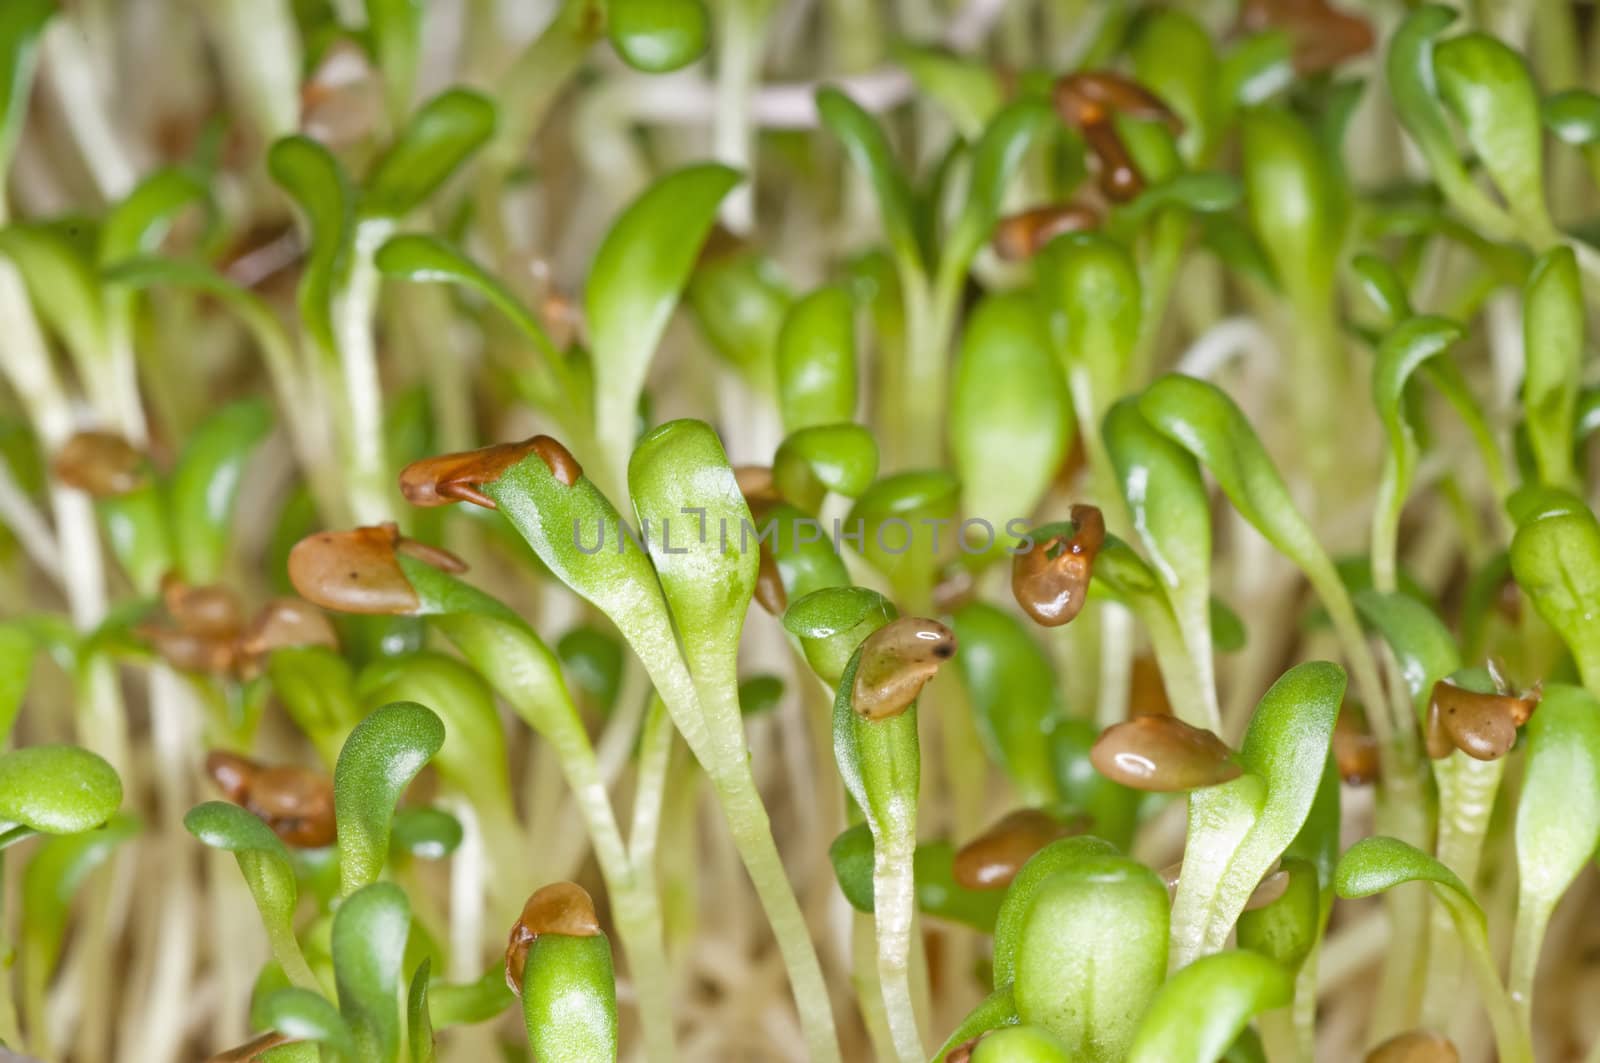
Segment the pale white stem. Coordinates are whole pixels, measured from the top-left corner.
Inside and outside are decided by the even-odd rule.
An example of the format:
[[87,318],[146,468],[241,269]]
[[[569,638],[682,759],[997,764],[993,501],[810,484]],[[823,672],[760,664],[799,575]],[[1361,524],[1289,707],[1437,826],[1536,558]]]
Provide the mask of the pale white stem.
[[0,461],[0,519],[11,531],[35,565],[58,585],[63,579],[59,550],[54,534],[49,525],[15,480],[6,464]]
[[58,18],[46,29],[43,48],[46,86],[54,98],[61,119],[68,129],[101,196],[109,202],[122,199],[135,186],[138,171],[117,131],[115,122],[107,110],[107,100],[97,74],[98,65],[91,55],[82,29],[70,18]]

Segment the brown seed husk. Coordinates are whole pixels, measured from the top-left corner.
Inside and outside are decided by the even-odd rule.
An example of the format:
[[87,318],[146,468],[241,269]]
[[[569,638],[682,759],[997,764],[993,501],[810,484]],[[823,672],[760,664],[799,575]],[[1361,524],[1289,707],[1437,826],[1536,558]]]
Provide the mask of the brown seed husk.
[[1085,604],[1094,560],[1104,540],[1105,531],[1103,518],[1097,507],[1074,504],[1070,516],[1076,530],[1071,537],[1058,536],[1033,543],[1030,549],[1014,556],[1012,567],[1012,591],[1017,602],[1036,623],[1048,627],[1062,626],[1076,617]]
[[1441,759],[1457,748],[1477,760],[1494,760],[1505,755],[1515,745],[1518,729],[1531,715],[1538,703],[1538,691],[1519,697],[1508,694],[1485,694],[1472,691],[1441,679],[1433,688],[1425,725],[1425,744],[1430,758]]
[[290,1042],[290,1038],[273,1030],[232,1049],[225,1050],[210,1057],[206,1063],[252,1063],[268,1050]]
[[412,615],[421,607],[418,598],[395,557],[398,551],[447,571],[463,571],[466,566],[448,552],[401,537],[393,523],[341,531],[319,532],[303,539],[290,551],[287,568],[291,582],[301,596],[322,609],[370,615]]
[[236,595],[225,587],[215,585],[205,586],[190,586],[171,572],[162,579],[161,592],[165,610],[181,630],[194,634],[232,637],[238,633],[243,623],[243,614]]
[[956,852],[953,863],[953,876],[960,885],[973,890],[1001,889],[1010,884],[1027,860],[1051,842],[1075,834],[1083,833],[1090,827],[1087,818],[1080,816],[1069,822],[1064,822],[1042,810],[1025,808],[1012,811]]
[[1376,740],[1369,730],[1359,709],[1347,702],[1342,708],[1338,716],[1332,738],[1332,747],[1337,767],[1343,782],[1348,785],[1364,785],[1377,780],[1380,770],[1379,748]]
[[878,629],[863,642],[860,661],[852,688],[851,703],[857,713],[871,720],[885,719],[904,712],[943,663],[953,657],[956,651],[956,636],[947,626],[935,620],[917,617],[902,617]]
[[337,649],[338,643],[333,626],[322,611],[302,599],[285,597],[271,600],[258,611],[249,628],[241,637],[238,647],[242,655],[254,659],[268,654],[277,649],[299,646],[318,645]]
[[1231,750],[1212,732],[1191,726],[1172,716],[1142,716],[1105,729],[1090,750],[1091,762],[1102,775],[1131,788],[1154,792],[1182,792],[1227,782],[1242,775],[1241,767],[1231,759]]
[[1069,203],[1034,208],[1004,217],[997,224],[992,240],[997,255],[1005,261],[1024,261],[1030,259],[1054,238],[1065,233],[1092,230],[1100,224],[1099,215],[1093,208],[1085,205]]
[[511,928],[505,958],[505,973],[508,986],[519,996],[527,953],[534,940],[543,933],[575,937],[592,937],[600,934],[601,930],[591,897],[582,887],[570,882],[556,882],[541,888],[529,897],[518,920]]
[[116,497],[133,491],[146,483],[148,468],[144,455],[119,434],[92,430],[75,433],[55,454],[51,467],[53,477],[64,484],[98,498]]
[[539,435],[519,442],[495,444],[481,448],[420,459],[402,469],[399,480],[402,496],[413,505],[429,507],[464,501],[490,509],[497,508],[496,502],[481,490],[482,486],[498,481],[508,469],[524,460],[530,454],[537,454],[560,483],[572,487],[583,473],[581,467],[566,448],[549,436]]
[[1404,1033],[1383,1042],[1366,1055],[1364,1063],[1459,1063],[1459,1054],[1453,1043],[1443,1036],[1428,1031],[1416,1030]]
[[271,766],[259,769],[252,781],[245,807],[264,821],[287,844],[301,848],[319,848],[333,843],[336,834],[333,781],[322,773],[293,766]]

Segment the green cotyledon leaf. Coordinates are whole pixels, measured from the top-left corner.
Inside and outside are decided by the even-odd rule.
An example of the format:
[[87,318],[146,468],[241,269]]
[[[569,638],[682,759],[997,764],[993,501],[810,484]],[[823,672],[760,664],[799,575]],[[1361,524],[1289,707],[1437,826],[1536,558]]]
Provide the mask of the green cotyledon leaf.
[[1593,605],[1600,593],[1600,524],[1584,502],[1568,492],[1549,488],[1521,490],[1508,504],[1517,526],[1509,552],[1511,569],[1518,585],[1529,596],[1540,615],[1559,633],[1573,655],[1586,686],[1592,691],[1600,689],[1600,617]]
[[1526,363],[1522,393],[1529,439],[1543,482],[1553,486],[1571,487],[1575,481],[1573,439],[1585,344],[1585,315],[1583,295],[1576,258],[1569,247],[1559,247],[1541,256],[1529,275],[1523,297],[1523,344]]
[[0,754],[0,820],[9,825],[0,835],[0,848],[33,833],[63,835],[90,830],[106,822],[121,805],[124,790],[116,771],[99,755],[71,745],[39,745],[16,749]]
[[347,896],[376,881],[389,852],[389,836],[396,804],[414,778],[443,745],[446,733],[441,719],[430,710],[413,702],[397,702],[377,709],[358,724],[346,740],[334,770],[337,845],[340,857],[341,892]]
[[1459,937],[1463,940],[1477,987],[1489,1013],[1501,1059],[1529,1063],[1534,1059],[1524,1031],[1520,1030],[1490,953],[1484,912],[1464,882],[1446,866],[1415,847],[1397,839],[1380,835],[1361,839],[1343,854],[1335,871],[1335,887],[1340,898],[1356,898],[1370,896],[1409,882],[1427,882],[1436,898],[1445,906]]
[[223,407],[199,425],[189,437],[169,485],[169,500],[174,547],[183,577],[192,584],[202,585],[217,582],[233,532],[233,518],[246,467],[273,425],[270,406],[261,399],[244,399]]
[[1329,751],[1333,728],[1345,691],[1345,671],[1330,662],[1311,661],[1289,670],[1263,695],[1249,724],[1237,758],[1247,773],[1230,782],[1193,791],[1190,796],[1190,825],[1185,861],[1173,907],[1173,924],[1180,929],[1173,942],[1174,964],[1181,967],[1204,954],[1220,950],[1254,890],[1300,831],[1312,809]]
[[1031,515],[1048,488],[1065,457],[1077,421],[1061,367],[1049,352],[1048,332],[1036,301],[1024,293],[990,295],[981,301],[966,325],[955,369],[949,421],[950,448],[961,487],[963,514],[990,522],[996,548],[1016,543],[1018,537],[1006,526],[1009,519]]
[[776,368],[778,403],[785,430],[791,432],[818,425],[848,422],[854,417],[857,403],[857,363],[855,333],[855,303],[848,290],[838,284],[819,288],[793,303],[784,318],[776,342]]
[[1293,978],[1287,969],[1267,958],[1250,951],[1228,951],[1206,956],[1177,971],[1154,997],[1126,1057],[1128,1063],[1210,1063],[1222,1056],[1255,1015],[1287,1005],[1293,996]]
[[[1091,846],[1082,846],[1068,859],[1053,854],[1050,846],[1034,857],[1014,881],[1001,914],[1004,922],[1008,908],[1021,907],[1011,959],[1011,986],[1021,1022],[1041,1025],[1065,1041],[1076,1059],[1111,1062],[1125,1057],[1141,1016],[1164,979],[1167,961],[1168,901],[1165,888],[1154,871],[1135,861]],[[1020,891],[1027,869],[1041,860],[1047,866]]]
[[337,350],[332,319],[334,293],[346,268],[353,224],[353,193],[343,168],[325,147],[306,136],[294,135],[277,140],[269,150],[267,160],[268,173],[298,207],[308,231],[308,252],[296,295],[301,322],[322,351],[331,353]]
[[1051,738],[1061,720],[1062,711],[1055,674],[1048,657],[1023,624],[1014,614],[982,602],[973,602],[957,610],[951,622],[961,648],[954,662],[990,757],[1005,771],[1026,806],[1044,805],[1058,799]]
[[295,874],[285,843],[261,820],[240,806],[215,800],[196,806],[185,815],[183,826],[206,846],[233,853],[259,912],[277,962],[294,985],[313,990],[318,986],[296,941],[293,922],[299,892]]
[[390,1063],[397,1058],[401,1040],[400,989],[404,956],[411,923],[410,905],[403,891],[392,883],[374,882],[351,893],[333,915],[331,945],[340,1012],[348,1025],[355,1048],[355,1058]]
[[364,215],[400,218],[422,205],[493,133],[496,122],[495,106],[489,98],[473,91],[455,87],[423,104],[400,131],[394,143],[377,161],[364,183],[360,204]]
[[689,279],[699,247],[710,230],[721,201],[740,179],[738,173],[724,166],[707,164],[689,167],[661,177],[623,212],[606,236],[592,264],[585,296],[585,311],[590,327],[591,353],[596,373],[595,424],[610,467],[606,472],[608,490],[623,489],[628,457],[633,451],[635,414],[648,368],[678,298]]
[[1583,689],[1562,683],[1545,687],[1538,709],[1526,724],[1527,749],[1526,778],[1517,801],[1515,829],[1519,889],[1516,926],[1510,970],[1511,996],[1526,1023],[1531,1018],[1534,978],[1550,916],[1563,894],[1592,858],[1600,839],[1600,701]]

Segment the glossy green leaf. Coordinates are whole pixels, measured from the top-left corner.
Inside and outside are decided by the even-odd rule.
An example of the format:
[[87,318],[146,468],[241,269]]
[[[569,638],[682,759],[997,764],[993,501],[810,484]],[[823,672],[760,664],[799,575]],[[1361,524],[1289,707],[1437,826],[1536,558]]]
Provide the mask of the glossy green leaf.
[[1584,89],[1570,89],[1545,98],[1541,106],[1541,116],[1545,127],[1565,143],[1576,146],[1584,146],[1600,141],[1600,95]]
[[1305,861],[1285,859],[1282,871],[1290,877],[1283,896],[1261,908],[1241,913],[1237,926],[1239,947],[1258,953],[1291,971],[1296,970],[1315,946],[1321,929],[1320,898],[1317,869]]
[[1067,452],[1076,419],[1060,366],[1050,354],[1048,332],[1035,300],[1024,293],[992,295],[981,301],[967,322],[953,376],[949,420],[950,446],[962,492],[962,512],[969,518],[987,520],[996,549],[1015,544],[1018,537],[1007,522],[1031,514],[1048,489]]
[[1119,859],[1118,849],[1109,842],[1093,836],[1073,836],[1050,843],[1028,860],[1007,889],[994,934],[994,985],[998,989],[1014,982],[1017,952],[1023,941],[1026,919],[1040,886],[1057,874],[1073,867],[1101,867],[1104,861]]
[[739,685],[738,694],[741,716],[748,718],[769,714],[775,711],[783,697],[785,689],[784,681],[776,675],[764,674],[744,679]]
[[1373,254],[1363,253],[1354,257],[1351,266],[1367,299],[1382,315],[1382,328],[1392,330],[1413,314],[1404,283],[1394,268],[1388,261]]
[[298,885],[286,846],[264,822],[237,805],[214,800],[194,807],[184,817],[184,827],[206,846],[233,853],[265,926],[275,959],[294,984],[307,988],[317,986],[296,940],[293,923],[298,897]]
[[971,1055],[971,1063],[1072,1063],[1074,1057],[1064,1042],[1043,1026],[1026,1025],[997,1030],[983,1038]]
[[390,149],[376,162],[364,185],[361,206],[364,215],[402,218],[428,200],[493,133],[496,121],[495,105],[482,94],[459,88],[449,90],[422,105],[403,129]]
[[855,586],[838,585],[823,587],[792,600],[783,617],[784,628],[798,638],[811,667],[830,688],[835,688],[855,650],[868,635],[894,618],[897,614],[894,606],[878,592]]
[[24,1008],[31,1027],[43,1018],[46,990],[60,957],[73,901],[88,876],[111,856],[117,846],[140,832],[140,823],[130,816],[115,815],[101,828],[68,836],[52,837],[40,843],[26,864],[21,884],[22,926],[18,948],[21,960]]
[[917,904],[923,913],[971,927],[985,934],[992,933],[1005,893],[1000,889],[978,890],[969,889],[956,882],[954,875],[955,847],[949,842],[940,840],[918,844],[913,859]]
[[1345,693],[1345,675],[1337,665],[1313,660],[1290,669],[1263,695],[1249,724],[1237,757],[1247,773],[1229,783],[1194,791],[1190,796],[1189,830],[1185,861],[1173,908],[1175,962],[1180,966],[1221,949],[1254,890],[1301,830],[1317,796],[1337,714]]
[[1201,214],[1229,212],[1243,200],[1243,189],[1238,180],[1231,175],[1217,172],[1195,173],[1180,173],[1152,185],[1119,212],[1118,220],[1123,223],[1136,223],[1163,209],[1178,208]]
[[1363,621],[1382,637],[1393,653],[1421,721],[1434,685],[1440,680],[1456,672],[1463,665],[1460,652],[1449,630],[1429,606],[1407,594],[1366,589],[1356,593],[1354,601]]
[[861,536],[859,550],[872,565],[898,587],[907,588],[931,579],[936,565],[957,553],[956,524],[959,486],[954,476],[942,471],[915,471],[900,473],[880,479],[858,498],[845,520],[846,529]]
[[572,685],[587,694],[604,711],[613,708],[620,690],[625,662],[623,646],[613,636],[592,626],[579,626],[566,631],[557,642],[555,650]]
[[170,482],[170,497],[172,529],[183,576],[193,584],[202,585],[217,582],[233,532],[233,515],[245,471],[252,456],[272,427],[271,407],[260,399],[245,399],[225,406],[203,422],[188,439]]
[[1407,882],[1422,881],[1432,884],[1441,898],[1455,911],[1465,912],[1481,925],[1484,916],[1472,893],[1454,872],[1420,850],[1396,839],[1383,836],[1372,836],[1359,841],[1343,854],[1336,870],[1335,884],[1339,896],[1349,899],[1371,896]]
[[152,256],[135,256],[108,265],[102,275],[104,282],[136,288],[150,288],[167,285],[196,290],[214,297],[239,317],[256,343],[279,391],[279,402],[290,401],[295,396],[284,393],[284,382],[296,378],[298,371],[294,344],[270,304],[252,292],[233,283],[216,271],[202,264]]
[[1550,485],[1569,486],[1575,482],[1572,443],[1585,346],[1585,307],[1576,257],[1569,247],[1559,247],[1542,256],[1530,274],[1524,292],[1523,323],[1526,366],[1522,392],[1526,424],[1542,480]]
[[1502,210],[1472,181],[1458,155],[1448,116],[1436,92],[1439,80],[1435,68],[1436,38],[1458,18],[1457,10],[1441,4],[1424,4],[1411,11],[1392,35],[1386,59],[1386,77],[1399,119],[1422,153],[1440,187],[1450,201],[1465,210],[1486,234],[1502,240],[1510,235]]
[[400,990],[404,955],[411,922],[410,906],[404,893],[396,884],[374,882],[350,893],[335,912],[332,925],[332,953],[340,1010],[351,1031],[356,1058],[383,1063],[397,1058],[400,1042]]
[[1019,1022],[1010,983],[1000,986],[966,1015],[932,1057],[936,1060],[943,1060],[952,1050],[985,1032],[1015,1025]]
[[1410,490],[1419,448],[1416,429],[1407,416],[1406,392],[1413,374],[1429,360],[1444,355],[1465,331],[1453,321],[1430,316],[1410,317],[1385,337],[1378,349],[1372,380],[1373,400],[1389,440],[1372,521],[1372,550],[1375,582],[1382,589],[1392,589],[1396,579],[1397,538],[1401,514]]
[[[586,475],[570,487],[558,481],[538,455],[531,455],[484,489],[553,575],[607,616],[637,653],[658,690],[674,692],[668,702],[676,725],[697,757],[706,750],[704,729],[698,720],[680,718],[678,695],[694,698],[677,646],[668,608],[640,534],[625,523],[611,503]],[[685,530],[699,530],[695,516],[678,514],[679,542]]]
[[346,738],[361,719],[361,711],[350,666],[339,653],[326,647],[309,646],[280,649],[271,654],[267,667],[268,678],[296,727],[312,741],[325,764],[332,767]]
[[628,65],[647,73],[664,73],[679,69],[693,62],[706,52],[709,34],[709,18],[703,0],[608,0],[606,29],[612,45]]
[[1207,154],[1219,116],[1218,78],[1219,66],[1214,44],[1205,27],[1191,15],[1175,8],[1156,8],[1143,13],[1129,46],[1135,77],[1154,92],[1182,119],[1184,128],[1179,140],[1184,157],[1192,164]]
[[1248,36],[1236,45],[1220,64],[1218,75],[1218,92],[1225,114],[1230,115],[1239,108],[1262,105],[1280,95],[1296,78],[1292,60],[1292,42],[1286,32],[1268,31]]
[[378,659],[363,672],[359,685],[361,698],[369,708],[401,700],[420,703],[435,712],[444,724],[444,740],[432,762],[442,778],[467,796],[480,811],[497,810],[510,814],[511,796],[505,737],[493,693],[480,674],[451,656],[429,651]]
[[989,122],[973,148],[971,170],[965,205],[944,243],[940,264],[941,273],[958,276],[964,273],[977,252],[991,236],[1010,183],[1030,150],[1056,123],[1049,107],[1041,101],[1025,99],[1005,107]]
[[756,581],[759,558],[756,551],[741,549],[736,539],[751,518],[719,439],[709,425],[697,420],[677,420],[658,427],[641,440],[628,466],[629,487],[641,527],[650,528],[648,547],[688,663],[698,685],[724,680],[730,690],[735,684],[736,650]]
[[1143,794],[1106,778],[1095,769],[1089,754],[1101,731],[1094,724],[1081,718],[1067,718],[1058,721],[1051,737],[1050,749],[1057,788],[1066,807],[1077,809],[1090,816],[1093,824],[1092,834],[1122,848],[1131,845],[1137,826]]
[[1542,617],[1561,635],[1574,657],[1586,685],[1593,691],[1600,688],[1600,617],[1592,607],[1600,593],[1600,524],[1581,500],[1563,491],[1547,490],[1521,500],[1527,508],[1520,514],[1512,508],[1518,525],[1510,546],[1511,568],[1517,582]]
[[585,306],[596,373],[595,422],[615,479],[606,486],[620,490],[634,441],[634,418],[648,367],[722,200],[739,180],[738,173],[724,166],[707,164],[679,170],[662,177],[627,208],[608,233],[593,262],[586,291]]
[[1156,429],[1190,452],[1210,471],[1237,510],[1278,549],[1305,571],[1321,595],[1338,585],[1333,566],[1311,528],[1293,504],[1285,484],[1246,418],[1231,398],[1213,384],[1174,374],[1157,379],[1139,400],[1139,410]]
[[37,44],[44,27],[56,10],[54,0],[18,0],[0,7],[0,175],[8,174],[16,145],[24,124],[36,62]]
[[855,339],[854,303],[848,291],[838,285],[823,286],[794,303],[785,317],[776,340],[777,392],[784,429],[789,432],[818,425],[852,421],[857,406],[857,365]]
[[435,1038],[429,1004],[429,980],[431,961],[426,958],[417,968],[413,975],[407,997],[407,1037],[411,1063],[435,1063]]
[[1485,915],[1468,888],[1453,871],[1417,848],[1395,838],[1374,835],[1358,842],[1342,855],[1335,873],[1335,887],[1339,896],[1347,898],[1366,897],[1408,882],[1425,881],[1448,913],[1459,937],[1463,940],[1479,993],[1488,1011],[1501,1059],[1529,1063],[1534,1059],[1524,1031],[1520,1029],[1497,972],[1488,946]]
[[473,291],[502,313],[546,359],[557,359],[559,354],[540,321],[511,290],[477,263],[442,238],[430,234],[406,233],[391,237],[375,254],[374,261],[378,269],[386,275],[416,282],[451,283]]
[[845,828],[830,845],[828,854],[839,888],[854,910],[870,914],[873,910],[873,880],[874,846],[870,826],[864,821]]
[[11,259],[19,271],[39,316],[62,338],[74,360],[86,391],[93,395],[105,387],[107,328],[105,309],[90,252],[81,236],[86,223],[75,220],[55,223],[15,223],[0,229],[0,253]]
[[925,254],[914,212],[911,190],[904,173],[896,161],[888,139],[879,123],[850,97],[837,88],[825,87],[817,92],[816,105],[822,122],[842,144],[853,166],[869,181],[877,201],[880,220],[900,269],[925,270]]
[[443,746],[446,731],[439,717],[425,707],[412,702],[399,702],[384,706],[367,716],[352,732],[342,748],[334,773],[341,892],[347,897],[378,878],[388,854],[390,830],[397,802],[416,775]]
[[180,211],[191,203],[208,202],[209,190],[205,180],[189,169],[170,167],[157,170],[144,179],[119,203],[109,211],[99,237],[98,258],[101,265],[109,265],[137,255],[154,252]]
[[505,980],[503,965],[497,965],[475,982],[458,984],[448,983],[434,983],[429,989],[430,1014],[433,1026],[437,1028],[485,1022],[503,1013],[515,999]]
[[276,990],[261,1002],[261,1018],[272,1028],[289,1037],[324,1044],[348,1059],[355,1058],[356,1047],[350,1029],[335,1007],[323,996],[309,988],[292,987]]
[[441,860],[453,853],[461,843],[463,836],[462,825],[455,817],[442,809],[427,807],[403,809],[396,813],[392,823],[391,844],[394,849],[424,860]]
[[1330,299],[1343,240],[1344,216],[1344,192],[1322,146],[1308,126],[1284,108],[1268,107],[1248,111],[1242,122],[1243,174],[1246,198],[1253,230],[1293,301],[1304,306]]
[[1295,987],[1290,973],[1274,961],[1248,951],[1228,951],[1204,957],[1176,972],[1152,1001],[1126,1058],[1131,1063],[1211,1063],[1221,1057],[1255,1015],[1288,1005]]
[[1056,238],[1044,252],[1039,267],[1041,293],[1059,320],[1053,324],[1080,422],[1085,424],[1098,423],[1103,410],[1125,387],[1124,379],[1139,336],[1143,310],[1140,280],[1132,257],[1121,245],[1101,235],[1082,233]]
[[1554,683],[1545,688],[1541,702],[1526,727],[1528,753],[1525,782],[1516,804],[1516,847],[1519,887],[1516,932],[1510,971],[1512,994],[1526,1020],[1531,1015],[1534,978],[1547,925],[1557,903],[1600,846],[1600,701],[1583,689]]
[[1131,859],[1104,852],[1083,854],[1042,878],[1027,903],[1015,949],[1014,997],[1021,1021],[1044,1026],[1068,1043],[1075,1059],[1112,1062],[1124,1058],[1144,1009],[1164,980],[1167,964],[1168,897],[1156,873]]
[[365,0],[368,31],[377,65],[383,76],[385,100],[391,123],[398,125],[409,111],[415,85],[422,46],[422,34],[425,5],[423,0]]
[[960,649],[954,661],[989,757],[1004,770],[1025,806],[1040,806],[1059,800],[1050,739],[1063,715],[1054,670],[1043,650],[1016,615],[980,601],[959,608],[951,621]]
[[102,757],[80,747],[64,745],[37,745],[0,753],[0,819],[10,827],[0,833],[0,849],[32,833],[61,835],[74,834],[101,826],[116,812],[122,802],[123,788],[116,772]]
[[1000,79],[993,67],[972,57],[959,55],[940,47],[903,45],[895,50],[894,57],[909,73],[920,91],[948,114],[958,134],[969,141],[977,139],[988,122],[1004,106],[1005,96]]
[[1440,99],[1456,115],[1468,140],[1514,216],[1541,235],[1549,231],[1551,225],[1545,210],[1542,132],[1538,94],[1524,60],[1506,44],[1486,34],[1469,32],[1437,45],[1433,53],[1433,72]]
[[332,306],[335,290],[345,269],[352,226],[353,194],[343,169],[326,148],[306,136],[294,135],[275,142],[266,156],[268,172],[300,210],[308,235],[308,251],[297,294],[301,322],[324,353],[337,350],[332,323]]
[[1195,457],[1146,422],[1136,399],[1129,397],[1114,404],[1103,420],[1102,434],[1136,530],[1144,542],[1151,566],[1160,579],[1201,684],[1207,719],[1190,723],[1215,727],[1221,719],[1216,703],[1212,665],[1210,569],[1211,535],[1209,498]]
[[[796,600],[821,589],[849,585],[850,574],[835,547],[835,528],[824,526],[819,520],[786,503],[765,507],[760,522],[750,536],[747,544],[741,539],[741,548],[756,549],[764,541],[776,563],[787,597]],[[840,523],[837,532],[839,550],[844,549],[852,533],[848,524]]]
[[610,946],[604,933],[586,938],[544,933],[535,938],[527,953],[522,986],[522,1008],[530,1051],[542,1063],[605,1063],[617,1059],[618,1043],[615,986]]
[[728,250],[711,251],[701,257],[685,292],[688,304],[715,351],[744,374],[752,387],[764,391],[770,387],[781,327],[794,301],[787,284],[774,260],[753,247],[741,246]]
[[851,422],[804,428],[789,435],[778,448],[772,466],[774,485],[783,497],[805,512],[816,512],[827,492],[858,498],[874,482],[878,467],[878,448],[872,432]]

